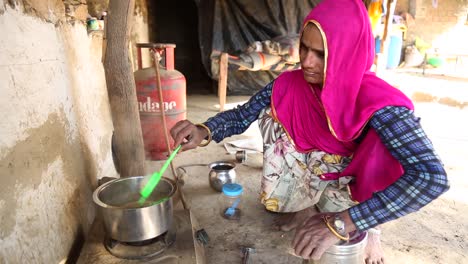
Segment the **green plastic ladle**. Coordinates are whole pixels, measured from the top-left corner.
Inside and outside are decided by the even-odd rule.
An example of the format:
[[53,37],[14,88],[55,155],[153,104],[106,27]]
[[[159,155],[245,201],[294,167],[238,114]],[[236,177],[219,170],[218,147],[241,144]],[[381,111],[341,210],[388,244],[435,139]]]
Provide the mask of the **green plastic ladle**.
[[139,203],[142,204],[149,197],[160,181],[163,174],[169,165],[170,163],[181,148],[180,144],[171,154],[164,164],[163,165],[160,170],[153,173],[150,179],[142,189],[140,192],[141,198],[139,199]]

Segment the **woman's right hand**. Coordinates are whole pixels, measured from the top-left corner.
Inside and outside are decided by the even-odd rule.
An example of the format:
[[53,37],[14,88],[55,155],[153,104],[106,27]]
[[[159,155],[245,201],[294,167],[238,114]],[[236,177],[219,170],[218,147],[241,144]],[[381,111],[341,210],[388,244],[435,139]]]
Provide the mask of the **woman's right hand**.
[[208,135],[208,131],[202,127],[196,126],[191,122],[187,120],[183,120],[178,122],[171,128],[170,133],[174,141],[174,146],[178,146],[178,145],[182,144],[182,150],[187,150],[196,148]]

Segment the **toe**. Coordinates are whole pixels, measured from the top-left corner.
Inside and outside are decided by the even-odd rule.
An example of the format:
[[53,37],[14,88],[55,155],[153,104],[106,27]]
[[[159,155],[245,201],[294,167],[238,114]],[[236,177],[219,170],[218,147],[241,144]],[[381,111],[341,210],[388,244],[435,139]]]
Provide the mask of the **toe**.
[[288,232],[296,228],[297,226],[297,224],[293,223],[288,223],[290,224],[285,224],[280,226],[280,230],[286,232]]

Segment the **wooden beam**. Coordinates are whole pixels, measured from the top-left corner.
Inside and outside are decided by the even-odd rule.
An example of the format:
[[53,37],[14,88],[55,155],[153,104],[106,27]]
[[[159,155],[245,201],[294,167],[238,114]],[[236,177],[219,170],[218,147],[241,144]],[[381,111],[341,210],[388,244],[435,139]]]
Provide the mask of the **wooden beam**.
[[226,102],[227,86],[228,63],[228,54],[226,53],[222,53],[219,60],[219,70],[218,89],[218,93],[220,108],[220,112],[224,111],[224,107]]
[[380,45],[380,51],[383,52],[384,52],[385,42],[387,38],[388,34],[388,30],[389,26],[393,23],[390,20],[393,16],[391,8],[392,2],[395,0],[387,0],[386,13],[384,24],[384,30],[382,38]]
[[129,51],[128,46],[131,27],[131,19],[133,15],[135,0],[129,0],[127,1],[109,1],[109,5],[106,29],[106,53],[104,56],[104,67],[108,93],[111,109],[114,128],[115,151],[119,162],[119,170],[122,177],[145,175],[145,155],[136,94],[135,83],[131,64],[129,58]]

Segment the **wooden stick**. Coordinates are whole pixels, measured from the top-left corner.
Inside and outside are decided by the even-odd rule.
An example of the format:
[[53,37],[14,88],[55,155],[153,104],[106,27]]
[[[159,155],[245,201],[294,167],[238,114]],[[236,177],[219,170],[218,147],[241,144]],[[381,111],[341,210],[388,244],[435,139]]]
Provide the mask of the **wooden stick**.
[[224,111],[224,107],[226,102],[227,86],[227,78],[228,70],[227,72],[228,66],[228,54],[226,53],[222,53],[220,57],[219,64],[219,69],[218,90],[218,94],[220,105],[220,112]]
[[391,7],[392,3],[394,0],[388,0],[387,3],[387,10],[385,18],[384,26],[384,30],[382,38],[380,45],[380,50],[383,54],[384,52],[384,44],[387,38],[388,34],[388,30],[390,23],[391,25],[390,17],[392,17],[391,11]]
[[108,15],[104,16],[104,25],[103,34],[102,51],[102,55],[101,62],[104,63],[105,59],[107,44],[107,25],[108,23],[107,16]]

